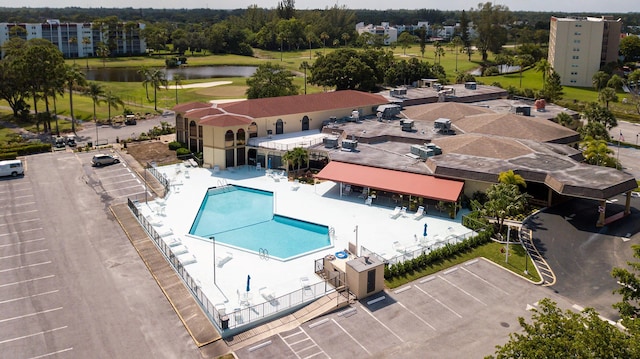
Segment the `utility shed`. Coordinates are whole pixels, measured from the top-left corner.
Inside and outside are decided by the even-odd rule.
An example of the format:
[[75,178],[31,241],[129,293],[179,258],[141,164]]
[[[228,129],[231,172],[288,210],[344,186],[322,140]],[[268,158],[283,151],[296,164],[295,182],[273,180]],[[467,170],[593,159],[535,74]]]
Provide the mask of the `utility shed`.
[[374,257],[363,256],[349,261],[346,264],[346,278],[350,291],[355,294],[358,299],[362,299],[379,292],[384,289],[384,263]]

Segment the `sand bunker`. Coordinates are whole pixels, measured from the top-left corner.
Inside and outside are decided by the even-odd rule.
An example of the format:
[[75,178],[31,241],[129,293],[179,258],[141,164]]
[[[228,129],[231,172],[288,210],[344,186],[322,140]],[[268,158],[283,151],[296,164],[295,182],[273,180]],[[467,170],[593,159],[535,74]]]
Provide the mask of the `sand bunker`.
[[[181,89],[202,88],[205,88],[224,85],[232,84],[232,81],[217,81],[213,82],[197,83],[192,84],[182,85],[178,85],[178,88]],[[171,85],[163,87],[165,89],[169,89],[174,90],[176,89],[176,85]]]

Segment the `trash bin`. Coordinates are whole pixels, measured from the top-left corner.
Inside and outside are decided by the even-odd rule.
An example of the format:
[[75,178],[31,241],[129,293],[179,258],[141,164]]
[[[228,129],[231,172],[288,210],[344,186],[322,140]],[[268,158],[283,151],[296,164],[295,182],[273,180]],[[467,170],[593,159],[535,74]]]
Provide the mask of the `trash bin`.
[[224,316],[220,316],[221,328],[223,330],[224,330],[228,329],[229,323],[229,317],[226,315],[222,315]]
[[87,142],[87,146],[89,147],[93,147],[93,142]]

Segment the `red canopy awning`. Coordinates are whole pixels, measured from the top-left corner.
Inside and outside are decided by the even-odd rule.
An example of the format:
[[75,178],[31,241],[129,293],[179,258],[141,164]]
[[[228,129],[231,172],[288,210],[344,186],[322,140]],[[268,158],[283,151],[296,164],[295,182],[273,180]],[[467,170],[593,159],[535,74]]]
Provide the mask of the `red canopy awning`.
[[335,161],[332,161],[315,176],[321,179],[350,184],[402,194],[415,196],[443,201],[453,202],[457,201],[463,188],[464,182],[437,178],[432,176],[398,171]]

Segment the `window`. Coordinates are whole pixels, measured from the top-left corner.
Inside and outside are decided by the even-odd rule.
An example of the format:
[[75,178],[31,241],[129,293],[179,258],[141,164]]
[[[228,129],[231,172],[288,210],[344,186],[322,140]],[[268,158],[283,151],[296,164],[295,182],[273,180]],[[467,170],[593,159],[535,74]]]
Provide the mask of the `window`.
[[573,48],[574,53],[575,52],[579,52],[580,50],[580,48]]
[[579,59],[579,56],[578,55],[574,55],[573,57],[572,55],[572,59]]
[[575,41],[574,39],[574,44],[580,44],[581,40],[577,39]]
[[569,83],[576,83],[577,81],[573,79],[569,81],[571,82]]
[[575,32],[574,35],[579,36],[582,34],[579,32]]
[[578,73],[576,72],[571,72],[571,75],[578,75]]
[[234,144],[234,135],[233,131],[229,130],[225,133],[225,147],[232,147]]

